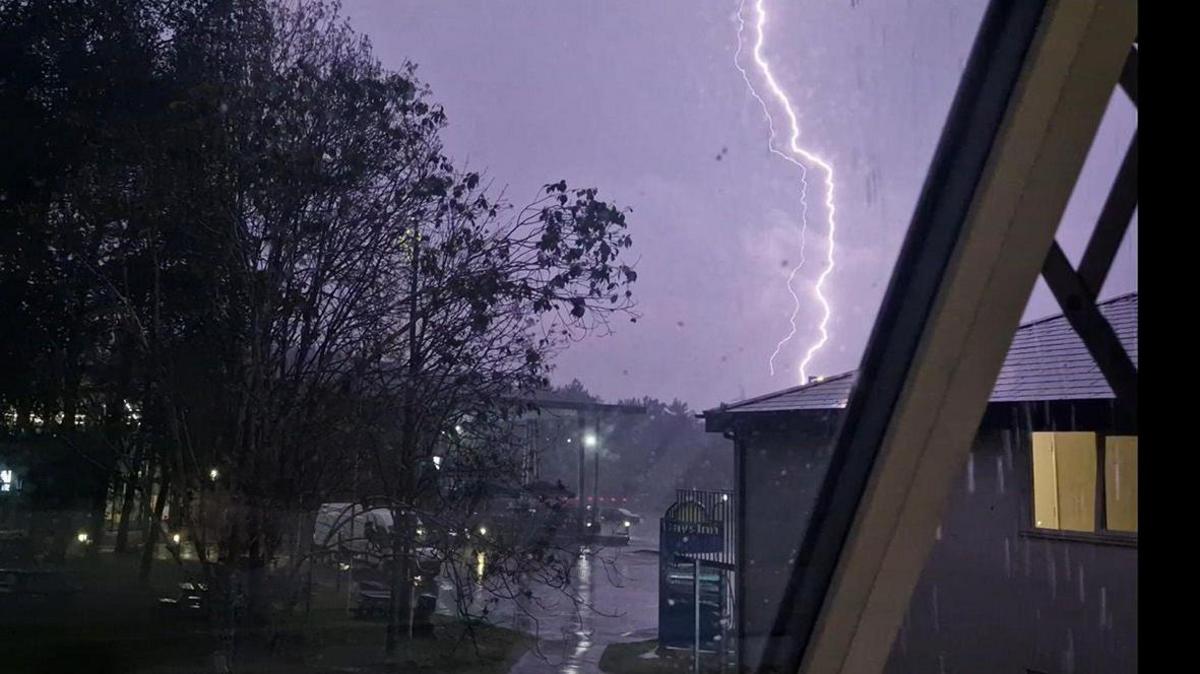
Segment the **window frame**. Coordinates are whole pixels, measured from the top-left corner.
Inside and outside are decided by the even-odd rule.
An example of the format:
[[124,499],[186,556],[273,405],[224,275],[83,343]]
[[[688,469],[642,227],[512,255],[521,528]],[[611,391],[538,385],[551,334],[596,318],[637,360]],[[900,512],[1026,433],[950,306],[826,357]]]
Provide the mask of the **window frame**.
[[1107,528],[1107,481],[1106,466],[1107,446],[1106,439],[1110,437],[1131,437],[1130,433],[1097,431],[1085,431],[1095,436],[1096,468],[1094,519],[1094,531],[1086,532],[1036,526],[1036,512],[1034,482],[1035,478],[1032,433],[1060,433],[1080,431],[1049,430],[1029,431],[1029,441],[1021,451],[1027,485],[1020,509],[1019,536],[1030,538],[1067,541],[1138,548],[1138,533]]
[[881,672],[928,553],[945,500],[965,458],[1023,310],[1054,241],[1054,235],[1137,32],[1137,3],[1108,3],[1097,0],[1048,0],[1043,3],[991,0],[868,343],[837,438],[830,468],[810,521],[798,531],[800,545],[759,672]]

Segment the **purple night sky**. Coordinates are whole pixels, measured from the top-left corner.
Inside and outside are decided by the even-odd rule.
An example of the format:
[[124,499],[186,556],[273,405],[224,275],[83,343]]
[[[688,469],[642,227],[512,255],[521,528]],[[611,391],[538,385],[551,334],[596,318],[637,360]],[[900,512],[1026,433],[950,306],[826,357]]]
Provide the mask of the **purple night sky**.
[[[639,278],[635,291],[643,317],[635,324],[617,321],[614,335],[577,344],[557,360],[556,383],[576,378],[605,399],[650,395],[703,407],[798,384],[796,365],[815,335],[819,308],[810,295],[825,255],[823,196],[816,172],[810,172],[807,262],[794,283],[802,302],[796,336],[781,354],[772,378],[766,360],[787,331],[792,302],[784,282],[799,257],[800,171],[767,151],[768,125],[732,62],[737,45],[737,0],[447,0],[435,1],[345,0],[352,27],[368,35],[386,67],[412,60],[451,120],[444,136],[450,156],[495,179],[515,202],[530,200],[542,184],[565,178],[571,185],[599,187],[601,197],[632,208],[630,223]],[[834,306],[830,342],[811,364],[809,374],[831,374],[854,368],[867,338],[982,13],[985,0],[764,0],[770,14],[764,54],[800,114],[801,144],[828,159],[837,171],[837,267],[826,285]],[[1138,119],[1134,106],[1116,93],[1059,232],[1059,242],[1076,263]],[[1137,289],[1137,216],[1101,297]],[[1053,299],[1040,281],[1025,318],[1058,313]]]

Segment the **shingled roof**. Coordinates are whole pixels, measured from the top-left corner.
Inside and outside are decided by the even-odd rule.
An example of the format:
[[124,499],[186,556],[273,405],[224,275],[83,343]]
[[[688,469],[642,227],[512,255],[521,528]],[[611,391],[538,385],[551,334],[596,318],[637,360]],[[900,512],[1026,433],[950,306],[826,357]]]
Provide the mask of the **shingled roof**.
[[[990,398],[991,402],[1099,399],[1112,399],[1114,395],[1081,339],[1062,314],[1023,324],[1017,330]],[[722,406],[704,412],[704,416],[719,414],[838,409],[845,407],[855,379],[855,371],[850,371],[807,384]],[[1104,301],[1097,306],[1109,322],[1135,365],[1138,361],[1137,292]]]

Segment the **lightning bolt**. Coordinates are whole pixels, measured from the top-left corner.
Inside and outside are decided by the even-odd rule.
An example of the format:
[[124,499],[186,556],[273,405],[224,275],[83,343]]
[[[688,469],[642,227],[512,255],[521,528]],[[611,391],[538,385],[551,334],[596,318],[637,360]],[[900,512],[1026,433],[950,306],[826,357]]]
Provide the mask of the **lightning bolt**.
[[743,16],[745,0],[741,1],[737,15],[739,25],[737,47],[734,57],[734,65],[741,75],[749,91],[760,105],[769,130],[767,149],[771,153],[798,167],[800,171],[801,224],[799,262],[791,270],[787,279],[786,287],[793,300],[793,307],[789,319],[790,330],[777,344],[768,361],[770,374],[775,376],[775,361],[782,349],[794,336],[797,331],[796,319],[801,308],[801,301],[794,289],[794,279],[805,263],[806,238],[808,225],[807,216],[808,207],[807,198],[807,167],[796,158],[777,149],[776,144],[777,134],[773,117],[767,104],[758,93],[751,80],[747,71],[741,64],[741,56],[744,45],[742,38],[745,27]]
[[755,18],[755,40],[751,52],[754,63],[771,94],[783,108],[788,121],[789,135],[786,153],[776,147],[776,127],[769,106],[756,89],[740,60],[744,45],[743,37],[746,24],[743,15],[747,0],[740,0],[737,16],[739,26],[737,34],[738,47],[734,57],[734,65],[741,74],[751,94],[761,106],[769,127],[768,150],[801,169],[801,259],[788,276],[787,287],[794,301],[793,311],[789,319],[790,331],[777,345],[769,360],[770,372],[774,375],[774,362],[781,349],[797,333],[796,318],[800,309],[800,300],[793,287],[793,280],[804,264],[805,237],[807,229],[807,173],[811,165],[824,174],[827,235],[827,252],[826,263],[813,289],[814,296],[822,310],[822,317],[818,325],[819,337],[808,348],[799,366],[800,383],[806,382],[807,367],[816,353],[828,342],[828,324],[832,314],[832,308],[823,291],[826,281],[835,268],[834,258],[836,227],[834,193],[835,187],[833,166],[815,153],[801,146],[798,116],[789,97],[774,77],[769,63],[762,54],[765,37],[765,26],[768,19],[763,0],[754,0]]

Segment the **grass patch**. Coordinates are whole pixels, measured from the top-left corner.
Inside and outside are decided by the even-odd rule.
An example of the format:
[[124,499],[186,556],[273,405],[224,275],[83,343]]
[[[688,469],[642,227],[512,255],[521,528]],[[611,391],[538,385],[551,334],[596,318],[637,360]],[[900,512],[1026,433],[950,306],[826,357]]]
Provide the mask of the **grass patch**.
[[[80,560],[67,570],[84,588],[69,605],[49,605],[35,615],[0,615],[0,671],[19,673],[64,672],[166,674],[214,671],[214,655],[220,643],[219,635],[202,616],[188,617],[165,611],[158,606],[158,597],[174,595],[174,584],[197,571],[167,563],[155,563],[153,582],[147,586],[136,581],[136,560],[105,556],[95,561]],[[511,630],[435,616],[432,632],[409,640],[405,634],[393,659],[384,658],[386,621],[354,620],[344,610],[344,590],[340,595],[332,588],[322,588],[314,598],[312,611],[306,615],[301,611],[273,625],[269,633],[240,632],[235,668],[238,673],[322,674],[332,672],[384,673],[502,674],[534,643],[531,637]],[[6,613],[0,600],[0,614]]]

